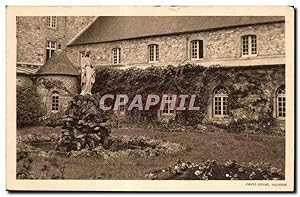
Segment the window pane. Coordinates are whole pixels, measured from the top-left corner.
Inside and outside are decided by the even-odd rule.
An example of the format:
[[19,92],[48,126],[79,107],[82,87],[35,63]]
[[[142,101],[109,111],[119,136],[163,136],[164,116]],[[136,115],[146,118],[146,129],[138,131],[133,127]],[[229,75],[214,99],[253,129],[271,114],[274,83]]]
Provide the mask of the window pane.
[[257,46],[256,41],[256,36],[252,35],[251,38],[251,54],[257,54],[257,47],[256,44]]
[[158,45],[154,45],[155,47],[155,61],[158,61],[159,59],[159,49]]
[[52,27],[54,27],[55,29],[57,22],[57,17],[56,16],[52,16]]
[[199,41],[197,40],[193,41],[191,41],[191,58],[193,59],[197,59],[200,57],[197,55],[201,54],[199,52],[199,47],[198,49],[199,43]]
[[248,41],[249,43],[248,36],[243,36],[242,39],[242,55],[248,55],[249,54],[248,49],[249,51],[249,45]]
[[285,95],[285,88],[286,87],[282,86],[277,90],[277,116],[280,117],[285,117],[285,110],[286,112],[285,105],[285,100],[286,102]]
[[166,96],[165,98],[164,96],[165,103],[164,107],[162,111],[162,113],[173,114],[175,113],[174,107],[172,105],[173,97],[171,96]]
[[155,45],[149,45],[149,61],[155,61],[155,56],[154,58],[155,52],[155,50],[154,52],[155,48],[154,49]]
[[47,26],[49,26],[50,28],[51,23],[51,19],[49,15],[47,18]]
[[59,95],[56,93],[55,92],[52,96],[52,110],[54,111],[58,111],[59,109]]
[[228,102],[228,95],[226,89],[219,87],[220,88],[216,88],[214,92],[214,115],[216,115],[222,117],[228,114],[228,106],[227,108]]
[[120,48],[116,48],[112,50],[112,54],[113,58],[112,57],[113,64],[119,64],[120,62]]

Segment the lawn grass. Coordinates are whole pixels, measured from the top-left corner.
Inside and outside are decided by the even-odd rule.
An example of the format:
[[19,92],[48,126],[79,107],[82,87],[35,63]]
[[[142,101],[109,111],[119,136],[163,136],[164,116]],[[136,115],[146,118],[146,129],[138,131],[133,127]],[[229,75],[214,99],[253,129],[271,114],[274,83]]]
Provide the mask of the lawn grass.
[[[113,129],[112,133],[115,135],[144,136],[156,139],[165,140],[182,144],[188,148],[181,152],[171,155],[146,158],[141,158],[125,157],[114,159],[107,159],[107,160],[90,157],[62,158],[58,158],[57,161],[60,165],[65,165],[65,178],[70,179],[90,179],[94,177],[105,179],[145,179],[145,174],[157,169],[173,165],[179,160],[184,161],[190,161],[196,163],[200,163],[208,160],[216,160],[217,162],[224,163],[229,160],[235,160],[239,163],[247,162],[270,162],[272,166],[284,169],[285,157],[285,137],[277,136],[252,135],[238,134],[230,134],[218,131],[214,132],[201,133],[185,132],[162,132],[152,129],[122,129]],[[18,130],[18,135],[22,135],[30,133],[47,133],[60,132],[60,128],[55,128],[32,127]],[[42,158],[34,158],[33,169],[38,173],[37,169],[41,169],[43,165]]]

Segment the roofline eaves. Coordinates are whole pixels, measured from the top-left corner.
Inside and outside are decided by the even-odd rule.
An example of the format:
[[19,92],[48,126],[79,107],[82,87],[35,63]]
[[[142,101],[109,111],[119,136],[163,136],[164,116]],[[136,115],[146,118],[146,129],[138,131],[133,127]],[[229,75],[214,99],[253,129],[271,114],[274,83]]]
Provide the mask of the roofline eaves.
[[73,41],[74,43],[80,35],[81,36],[92,24],[96,21],[99,16],[95,16],[95,18],[91,21],[93,22],[91,22],[87,25],[75,36],[67,43],[67,46],[73,45]]
[[[73,43],[67,46],[89,45],[87,44],[91,44],[106,43],[110,42],[128,40],[145,38],[162,36],[175,35],[191,33],[204,32],[206,31],[217,30],[225,29],[239,27],[243,27],[253,25],[259,25],[268,24],[285,22],[285,20],[276,20],[278,21],[261,22],[249,24],[235,25],[223,27],[210,28],[201,30],[197,30],[178,32],[166,33],[160,34],[156,34],[143,36],[126,38],[103,41],[89,42],[85,43],[73,44]],[[75,41],[76,40],[72,41],[75,42]]]

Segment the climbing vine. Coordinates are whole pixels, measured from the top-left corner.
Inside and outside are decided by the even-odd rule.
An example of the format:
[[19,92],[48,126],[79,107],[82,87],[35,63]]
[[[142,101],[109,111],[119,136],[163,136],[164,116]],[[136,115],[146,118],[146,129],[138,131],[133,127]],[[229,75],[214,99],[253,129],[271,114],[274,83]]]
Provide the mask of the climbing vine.
[[[202,66],[188,64],[183,66],[173,67],[175,66],[159,67],[149,67],[145,69],[133,68],[124,70],[109,68],[99,68],[96,72],[96,81],[92,91],[95,94],[101,95],[110,94],[125,94],[132,98],[137,94],[145,95],[152,94],[183,94],[196,95],[195,105],[200,107],[200,111],[180,111],[176,114],[175,123],[194,126],[203,122],[215,124],[214,120],[209,120],[208,111],[209,103],[213,89],[219,85],[225,86],[229,93],[229,122],[217,121],[217,125],[229,128],[233,131],[250,129],[255,130],[272,126],[274,121],[272,114],[273,110],[273,96],[274,88],[279,84],[284,83],[284,67],[280,66],[275,66],[268,68],[224,68],[218,65],[207,68]],[[153,107],[153,111],[133,111],[127,112],[126,120],[128,124],[149,123],[157,123],[157,107]]]

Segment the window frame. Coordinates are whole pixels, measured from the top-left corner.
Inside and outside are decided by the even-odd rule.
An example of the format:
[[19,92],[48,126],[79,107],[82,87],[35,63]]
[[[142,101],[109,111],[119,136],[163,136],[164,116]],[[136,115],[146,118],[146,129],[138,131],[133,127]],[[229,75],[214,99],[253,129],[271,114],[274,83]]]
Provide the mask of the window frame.
[[[276,93],[276,117],[279,119],[285,119],[286,115],[286,89],[284,85],[283,85],[279,87],[278,86]],[[282,91],[281,92],[281,93],[278,92]]]
[[[116,113],[122,116],[126,115],[127,108],[127,104],[121,104],[123,105],[118,105],[118,107],[116,111],[118,112]],[[124,100],[124,98],[122,97],[120,97],[120,102],[123,102]]]
[[[112,51],[112,63],[113,65],[117,65],[121,63],[121,48],[119,47],[115,47],[117,48],[113,48]],[[116,63],[115,61],[116,59]]]
[[60,96],[58,91],[53,91],[51,97],[51,112],[56,113],[58,113],[60,110]]
[[[189,42],[190,44],[189,43],[190,47],[190,59],[193,60],[203,60],[204,58],[204,40],[202,39],[194,39]],[[194,57],[193,54],[194,54],[193,51],[194,50],[193,47],[193,43],[197,42],[195,43],[197,43],[196,49],[196,53],[197,57]],[[202,57],[200,57],[200,42],[202,42]]]
[[[249,34],[241,36],[241,56],[244,57],[253,57],[257,56],[257,51],[258,53],[257,46],[257,36],[254,34]],[[247,42],[247,47],[245,48],[244,45],[244,40],[248,41]],[[247,49],[247,54],[244,54],[244,49],[246,49]],[[253,54],[253,51],[255,51],[255,54]],[[254,44],[255,46],[255,47],[253,46]]]
[[[52,57],[57,49],[57,42],[55,41],[47,40],[46,43],[46,61]],[[47,53],[49,49],[49,56],[47,59]],[[53,42],[54,44],[54,49],[52,46]]]
[[[215,88],[213,92],[212,106],[213,110],[213,117],[216,118],[227,118],[229,116],[228,101],[229,96],[228,92],[226,88],[222,86],[219,86]],[[216,93],[216,92],[221,90],[222,89],[223,89],[225,93]],[[216,109],[216,107],[220,107],[220,109]],[[216,113],[216,111],[218,111],[221,113]],[[218,98],[217,102],[216,99],[216,98]],[[215,103],[218,102],[218,104]]]
[[[148,62],[151,63],[155,63],[159,62],[160,58],[160,54],[159,45],[157,44],[152,44],[148,45]],[[152,55],[153,53],[153,60],[151,60],[151,55],[152,57],[151,53]],[[151,51],[152,49],[153,46],[153,52]]]
[[169,95],[165,96],[166,100],[165,98],[165,102],[164,109],[162,110],[160,110],[162,116],[175,116],[176,114],[176,99],[174,105],[174,109],[172,109],[174,110],[170,109],[173,101],[173,95]]
[[[47,17],[46,21],[47,25],[48,28],[57,29],[58,19],[58,17],[56,16],[47,16]],[[55,21],[55,23],[52,22]],[[53,25],[54,23],[54,27]]]

